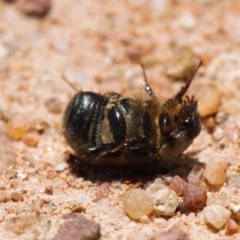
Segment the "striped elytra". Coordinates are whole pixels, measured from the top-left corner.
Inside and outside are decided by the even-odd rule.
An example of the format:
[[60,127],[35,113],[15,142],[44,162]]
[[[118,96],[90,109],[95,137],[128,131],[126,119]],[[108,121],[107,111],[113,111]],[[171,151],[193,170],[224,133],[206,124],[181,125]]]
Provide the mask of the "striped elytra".
[[139,98],[127,98],[115,93],[107,93],[102,95],[94,92],[85,92],[81,91],[74,95],[66,108],[63,119],[63,129],[65,137],[70,146],[75,152],[79,159],[93,165],[117,166],[146,165],[157,161],[166,160],[170,160],[180,155],[192,142],[199,134],[201,130],[201,125],[200,118],[197,111],[197,101],[190,97],[183,98],[194,76],[202,62],[200,63],[186,83],[174,97],[161,104],[156,97],[148,83],[144,71],[145,83],[145,92]]

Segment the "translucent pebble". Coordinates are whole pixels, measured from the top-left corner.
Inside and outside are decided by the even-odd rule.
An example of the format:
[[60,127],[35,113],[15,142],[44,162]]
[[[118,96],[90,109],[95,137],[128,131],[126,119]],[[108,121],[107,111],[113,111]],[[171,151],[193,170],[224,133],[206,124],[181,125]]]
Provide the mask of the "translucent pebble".
[[185,186],[186,188],[187,183],[181,178],[177,175],[175,175],[172,179],[169,185],[169,188],[174,191],[175,191],[178,196],[182,196],[184,191]]
[[60,164],[56,165],[55,170],[57,172],[61,172],[68,168],[68,167],[67,163],[58,163]]
[[211,225],[217,229],[218,229],[222,228],[229,218],[231,214],[231,212],[227,209],[224,207],[220,205],[212,204],[214,205],[210,205],[204,208],[203,211],[204,220]]
[[133,189],[128,192],[123,200],[123,206],[126,212],[131,218],[136,219],[140,219],[142,216],[151,214],[153,211],[153,199],[149,196],[147,194],[144,190],[138,189]]
[[190,172],[187,178],[188,180],[188,182],[192,183],[196,183],[200,182],[202,176],[203,170],[203,168],[199,165],[195,165]]
[[166,183],[164,182],[162,178],[156,178],[153,183],[149,185],[147,189],[147,193],[151,196],[153,196],[158,190],[166,187]]
[[154,194],[154,208],[155,212],[157,215],[166,216],[173,216],[177,207],[178,207],[179,202],[177,194],[174,191],[167,188],[163,189],[161,189]]
[[224,132],[222,128],[218,127],[216,127],[214,132],[213,133],[213,139],[217,141],[221,140],[224,136]]
[[198,82],[193,82],[190,89],[189,94],[190,95],[194,93],[194,97],[199,101],[198,107],[198,111],[201,117],[205,117],[210,116],[218,112],[218,109],[220,104],[221,94],[217,87],[215,83],[211,82],[204,82],[206,83]]
[[203,175],[208,182],[212,185],[221,185],[225,182],[227,173],[227,162],[223,157],[219,155],[216,155],[207,161],[205,170],[204,171]]
[[21,139],[22,137],[27,131],[29,127],[27,120],[22,116],[21,115],[17,115],[10,119],[6,125],[6,126],[5,130],[8,135],[13,138],[17,140]]

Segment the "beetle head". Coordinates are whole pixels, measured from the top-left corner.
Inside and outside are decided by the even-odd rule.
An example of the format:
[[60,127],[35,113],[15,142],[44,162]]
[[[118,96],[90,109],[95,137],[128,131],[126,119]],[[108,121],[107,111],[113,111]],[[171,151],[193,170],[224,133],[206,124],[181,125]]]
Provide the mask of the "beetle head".
[[190,97],[186,96],[184,99],[184,96],[190,85],[195,74],[202,63],[200,60],[200,63],[186,83],[174,97],[166,101],[163,106],[162,111],[159,117],[159,124],[162,137],[162,144],[160,149],[159,154],[162,160],[172,159],[180,155],[183,151],[187,149],[192,142],[194,138],[198,136],[201,130],[201,124],[200,117],[197,111],[198,103],[194,99],[194,97]]

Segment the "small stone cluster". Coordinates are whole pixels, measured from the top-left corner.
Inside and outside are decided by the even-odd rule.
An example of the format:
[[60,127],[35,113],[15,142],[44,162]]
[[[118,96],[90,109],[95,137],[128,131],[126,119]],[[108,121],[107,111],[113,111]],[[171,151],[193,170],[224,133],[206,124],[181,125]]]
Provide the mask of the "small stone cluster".
[[161,178],[157,178],[152,184],[146,187],[146,189],[133,189],[129,190],[123,199],[123,206],[125,211],[132,219],[142,221],[143,216],[168,217],[172,217],[178,212],[182,213],[201,212],[203,221],[218,230],[225,226],[225,231],[227,235],[232,235],[240,231],[237,222],[240,218],[240,201],[236,199],[230,199],[219,196],[215,197],[207,194],[210,189],[220,189],[227,180],[227,161],[221,156],[215,155],[206,165],[204,170],[201,166],[195,165],[185,180],[177,175],[171,177],[166,181]]

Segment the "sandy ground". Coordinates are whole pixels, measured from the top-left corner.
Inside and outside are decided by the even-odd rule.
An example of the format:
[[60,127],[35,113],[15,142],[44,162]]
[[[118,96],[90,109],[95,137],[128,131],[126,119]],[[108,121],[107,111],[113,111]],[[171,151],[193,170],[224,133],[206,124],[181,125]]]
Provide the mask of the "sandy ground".
[[[177,227],[187,233],[190,240],[225,239],[240,239],[239,230],[231,237],[223,227],[217,230],[205,223],[202,211],[181,214],[179,212],[168,218],[152,216],[133,221],[126,214],[122,205],[122,200],[127,190],[137,187],[145,189],[157,179],[169,180],[177,173],[181,176],[182,168],[186,170],[181,177],[187,176],[194,164],[190,163],[172,171],[167,175],[156,174],[152,176],[130,177],[100,169],[87,171],[81,176],[75,176],[69,169],[65,155],[69,148],[62,134],[61,123],[64,109],[75,92],[63,79],[62,75],[78,89],[100,92],[115,91],[122,94],[142,86],[143,80],[139,62],[144,63],[151,86],[161,98],[170,98],[183,86],[183,81],[201,57],[204,62],[195,79],[190,91],[199,101],[200,114],[204,117],[202,133],[180,159],[194,159],[200,163],[206,163],[212,160],[216,154],[227,161],[228,166],[227,177],[222,186],[215,189],[208,187],[207,204],[219,202],[227,209],[229,200],[240,197],[239,160],[240,98],[240,2],[233,0],[228,1],[206,0],[154,0],[112,1],[108,0],[90,1],[84,0],[60,1],[54,0],[49,14],[44,18],[37,18],[24,15],[14,3],[0,2],[0,192],[0,239],[52,239],[57,233],[60,227],[69,217],[72,212],[82,215],[101,225],[101,239],[146,239],[150,239],[161,230]],[[10,131],[17,125],[21,126],[19,131]],[[232,216],[236,225],[240,215]],[[235,207],[240,210],[240,203]]]

